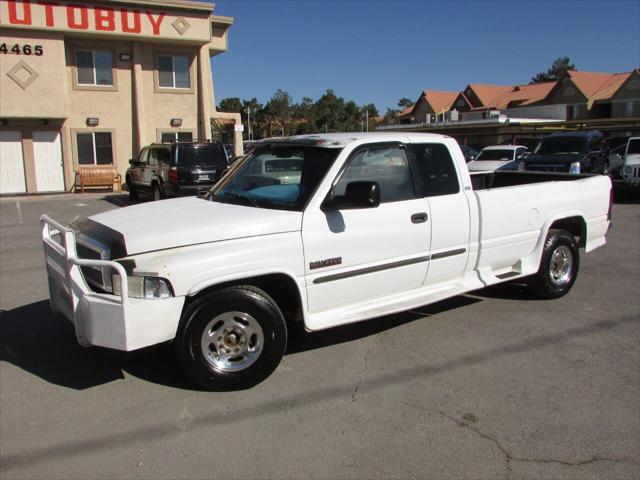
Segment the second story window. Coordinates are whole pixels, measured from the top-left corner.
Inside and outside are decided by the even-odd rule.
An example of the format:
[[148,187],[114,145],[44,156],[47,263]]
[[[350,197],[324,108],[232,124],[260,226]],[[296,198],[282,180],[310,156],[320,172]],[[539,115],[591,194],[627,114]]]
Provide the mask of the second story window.
[[105,86],[113,86],[113,70],[112,55],[110,51],[88,50],[76,50],[77,81],[78,85]]
[[190,79],[190,71],[189,58],[186,56],[180,56],[158,55],[158,83],[160,88],[180,88],[187,89],[191,88]]

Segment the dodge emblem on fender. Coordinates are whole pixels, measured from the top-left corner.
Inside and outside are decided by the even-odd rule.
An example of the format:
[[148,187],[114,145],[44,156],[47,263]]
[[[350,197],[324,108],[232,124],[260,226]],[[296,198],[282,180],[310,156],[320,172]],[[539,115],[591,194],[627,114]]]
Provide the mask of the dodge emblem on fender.
[[311,270],[321,268],[323,268],[336,265],[340,265],[342,262],[342,257],[337,257],[333,258],[310,262],[310,268]]

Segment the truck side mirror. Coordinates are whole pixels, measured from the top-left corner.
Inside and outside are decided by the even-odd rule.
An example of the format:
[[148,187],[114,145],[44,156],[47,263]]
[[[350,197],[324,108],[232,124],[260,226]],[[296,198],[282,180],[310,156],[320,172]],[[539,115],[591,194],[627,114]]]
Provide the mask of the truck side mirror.
[[129,163],[130,165],[134,165],[134,166],[138,163],[137,160],[133,159],[129,159]]
[[323,203],[321,209],[324,210],[332,210],[370,208],[378,207],[380,203],[380,187],[378,182],[366,181],[358,181],[348,183],[345,191],[345,195],[341,196],[337,196],[330,194]]

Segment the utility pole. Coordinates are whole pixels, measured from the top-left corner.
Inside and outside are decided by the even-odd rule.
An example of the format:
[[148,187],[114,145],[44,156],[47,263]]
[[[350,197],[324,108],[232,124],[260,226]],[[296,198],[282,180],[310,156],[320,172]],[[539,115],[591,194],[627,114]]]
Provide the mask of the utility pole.
[[369,113],[368,108],[365,112],[366,124],[366,132],[369,132]]
[[245,113],[247,113],[248,117],[248,140],[253,140],[252,135],[251,123],[250,119],[251,109],[252,108],[248,107],[244,109]]

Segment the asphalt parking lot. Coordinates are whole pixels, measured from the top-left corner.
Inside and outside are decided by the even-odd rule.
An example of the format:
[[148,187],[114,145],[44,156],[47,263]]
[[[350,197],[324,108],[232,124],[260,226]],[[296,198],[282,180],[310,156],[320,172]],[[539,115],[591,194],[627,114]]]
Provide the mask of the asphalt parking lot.
[[520,285],[507,284],[479,291],[408,312],[314,334],[295,331],[282,364],[270,378],[250,391],[212,393],[199,391],[184,379],[166,345],[128,353],[77,346],[71,327],[53,317],[49,310],[38,219],[43,212],[63,221],[127,205],[124,195],[92,194],[0,199],[0,315],[1,341],[0,376],[0,477],[8,478],[383,478],[636,479],[640,477],[640,208],[637,190],[618,195],[607,245],[582,257],[579,278],[570,294],[559,300],[543,301],[530,297]]

